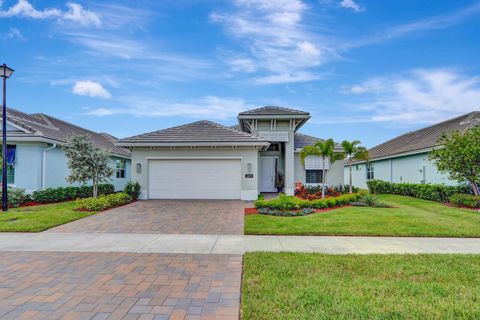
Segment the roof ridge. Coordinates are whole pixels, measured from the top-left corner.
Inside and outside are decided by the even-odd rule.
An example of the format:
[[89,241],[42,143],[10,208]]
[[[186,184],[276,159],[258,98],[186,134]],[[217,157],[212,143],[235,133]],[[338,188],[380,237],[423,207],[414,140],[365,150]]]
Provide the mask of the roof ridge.
[[55,126],[48,118],[45,114],[41,113],[36,113],[32,114],[32,116],[37,117],[37,116],[40,117],[46,122],[53,128],[57,129],[59,128]]
[[[64,120],[62,120],[53,116],[47,115],[42,113],[42,115],[48,118],[50,118],[63,123],[87,132],[94,135],[101,136],[101,134],[92,130],[82,127],[79,126],[70,122],[68,122]],[[54,127],[58,129],[56,126]],[[50,122],[50,119],[49,120]]]
[[386,141],[374,146],[368,149],[371,150],[375,148],[376,148],[388,143],[405,136],[417,133],[417,132],[429,129],[435,127],[439,126],[445,123],[455,121],[474,113],[478,112],[480,111],[471,111],[471,112],[452,118],[427,126],[416,130],[407,132],[398,136],[392,138]]
[[182,128],[180,127],[185,127],[193,124],[203,122],[203,121],[208,122],[208,120],[198,120],[200,121],[196,121],[185,124],[175,126],[161,129],[148,132],[132,136],[120,139],[121,140],[126,140],[139,137],[146,135],[157,133],[168,130]]

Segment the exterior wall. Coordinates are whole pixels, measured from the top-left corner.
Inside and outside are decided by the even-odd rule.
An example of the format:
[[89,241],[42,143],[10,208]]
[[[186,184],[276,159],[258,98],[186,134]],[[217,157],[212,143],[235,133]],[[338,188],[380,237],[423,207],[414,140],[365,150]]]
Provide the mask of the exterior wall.
[[[45,182],[42,184],[43,169],[43,151],[53,145],[43,143],[11,143],[16,146],[15,175],[15,181],[14,186],[18,188],[23,188],[30,192],[42,189],[42,185],[46,188],[53,187],[62,187],[70,185],[80,185],[78,184],[67,184],[66,179],[69,174],[69,170],[67,166],[67,160],[63,151],[58,147],[46,151]],[[131,170],[130,165],[130,160],[126,160],[126,164],[125,179],[119,179],[113,178],[110,183],[114,184],[116,192],[122,190],[124,186],[130,179]],[[115,159],[120,159],[112,157],[111,161],[112,167],[115,167]]]
[[30,143],[16,143],[16,156],[14,170],[15,178],[14,187],[26,189],[27,192],[31,192],[41,188],[42,168],[42,151],[46,144]]
[[[330,186],[335,186],[343,184],[344,178],[344,160],[334,161],[327,173],[327,184]],[[302,185],[306,183],[305,175],[306,175],[304,166],[301,165],[299,154],[295,154],[294,167],[295,174],[294,175],[295,182],[302,182]]]
[[[371,161],[374,169],[374,178],[380,180],[396,183],[408,182],[411,183],[428,183],[452,185],[458,184],[458,182],[450,180],[447,175],[439,172],[434,163],[428,159],[428,153],[422,153],[413,155],[376,161]],[[366,164],[352,165],[352,177],[353,185],[362,188],[367,188],[366,179]],[[345,184],[349,184],[349,168],[346,164],[345,169]]]
[[[131,176],[133,181],[137,181],[141,186],[141,199],[148,199],[148,158],[210,158],[237,157],[241,158],[241,175],[242,173],[241,186],[242,200],[253,200],[257,199],[258,193],[258,150],[253,147],[248,147],[235,149],[231,148],[219,148],[213,149],[209,147],[197,148],[193,150],[189,148],[182,148],[178,147],[172,151],[168,148],[158,148],[151,150],[148,148],[136,148],[132,150],[132,155]],[[253,178],[245,178],[245,174],[248,173],[248,166],[249,162],[252,166]],[[141,164],[141,172],[137,173],[137,164]]]

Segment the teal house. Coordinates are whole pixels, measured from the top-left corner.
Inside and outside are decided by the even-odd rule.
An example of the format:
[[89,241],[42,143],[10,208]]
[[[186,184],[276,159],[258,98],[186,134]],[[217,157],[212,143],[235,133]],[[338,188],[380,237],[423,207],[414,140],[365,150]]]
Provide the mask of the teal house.
[[109,152],[111,156],[111,166],[116,170],[110,181],[114,185],[116,190],[122,190],[124,186],[130,179],[130,153],[128,149],[115,146],[116,138],[108,134],[93,132],[56,118],[43,114],[28,114],[9,108],[7,115],[7,151],[8,175],[7,179],[9,186],[24,189],[28,192],[53,187],[60,187],[69,185],[66,181],[69,171],[67,164],[67,160],[61,147],[66,142],[68,138],[79,135],[85,135],[89,137],[94,145]]
[[[462,132],[474,126],[480,125],[480,111],[475,111],[416,131],[407,133],[369,149],[370,162],[360,161],[354,162],[352,169],[352,177],[353,185],[362,188],[366,188],[368,180],[374,179],[397,183],[407,182],[412,183],[437,183],[449,185],[455,185],[459,182],[450,180],[447,175],[439,172],[433,162],[429,160],[429,153],[435,148],[441,147],[438,142],[439,138],[444,134],[455,131]],[[344,179],[345,184],[349,184],[349,166],[345,164]]]

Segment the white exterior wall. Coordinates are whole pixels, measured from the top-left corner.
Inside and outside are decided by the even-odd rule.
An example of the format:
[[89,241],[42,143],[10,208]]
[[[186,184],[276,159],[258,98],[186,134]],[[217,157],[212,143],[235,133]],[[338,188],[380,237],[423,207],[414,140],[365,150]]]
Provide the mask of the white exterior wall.
[[[219,148],[214,149],[209,147],[197,147],[196,149],[177,147],[173,150],[166,148],[157,148],[150,150],[150,148],[134,148],[132,151],[131,176],[133,181],[137,181],[141,186],[141,199],[148,199],[148,158],[237,158],[241,158],[241,196],[242,200],[253,200],[257,199],[258,193],[258,150],[254,147],[239,147],[238,149],[228,148]],[[245,176],[248,172],[248,164],[251,163],[253,178],[246,178]],[[137,164],[141,164],[141,172],[137,173]]]
[[[410,183],[429,183],[436,184],[457,185],[458,182],[450,180],[447,175],[439,172],[433,162],[428,159],[428,153],[423,153],[407,156],[375,161],[371,161],[374,169],[374,178],[378,180],[382,180],[395,183],[409,182]],[[366,164],[363,163],[352,166],[352,179],[354,187],[367,188],[366,181]],[[345,173],[345,184],[348,184],[349,168],[347,164],[344,169]]]
[[[344,164],[344,160],[338,160],[333,163],[327,173],[327,184],[330,186],[335,186],[343,184],[344,178],[344,169],[343,171]],[[294,176],[295,182],[301,182],[302,184],[306,184],[306,172],[304,167],[301,163],[300,158],[298,153],[296,153],[294,161],[295,165],[294,166],[294,172],[295,172]]]

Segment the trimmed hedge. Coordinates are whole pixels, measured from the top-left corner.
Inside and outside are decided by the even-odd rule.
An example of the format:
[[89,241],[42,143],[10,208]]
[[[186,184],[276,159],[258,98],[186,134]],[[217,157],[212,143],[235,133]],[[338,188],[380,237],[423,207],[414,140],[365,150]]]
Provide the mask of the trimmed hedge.
[[105,195],[95,198],[78,199],[77,204],[79,208],[91,211],[100,211],[116,207],[127,204],[132,202],[132,198],[127,194],[123,192],[118,193]]
[[[9,187],[7,191],[8,202],[8,206],[11,207],[18,207],[30,201],[31,201],[31,196],[27,193],[26,193],[25,189],[19,188],[13,188]],[[0,188],[0,194],[2,191],[1,186]]]
[[468,194],[455,194],[450,197],[450,202],[452,205],[473,208],[480,208],[480,196],[476,196]]
[[141,187],[139,183],[137,182],[129,181],[125,186],[123,192],[129,195],[132,199],[137,200],[139,196],[141,191]]
[[[70,187],[49,188],[42,190],[34,191],[31,197],[33,202],[44,203],[59,202],[73,200],[80,198],[85,198],[92,197],[93,193],[93,186],[78,186],[80,187],[68,186]],[[98,184],[98,195],[102,195],[111,194],[115,192],[113,184]]]
[[331,197],[323,199],[311,200],[312,201],[300,199],[294,196],[287,196],[282,194],[277,198],[269,200],[258,200],[255,202],[255,206],[257,209],[264,208],[268,208],[274,210],[288,211],[289,210],[297,210],[305,208],[314,208],[319,209],[340,206],[347,205],[354,201],[358,201],[363,194],[361,193],[355,193],[351,194],[347,194],[336,197]]
[[449,201],[451,196],[458,193],[471,193],[471,189],[468,185],[448,186],[441,184],[425,184],[403,183],[392,183],[381,180],[371,180],[366,183],[371,194],[393,194],[413,197],[423,199],[446,203]]

